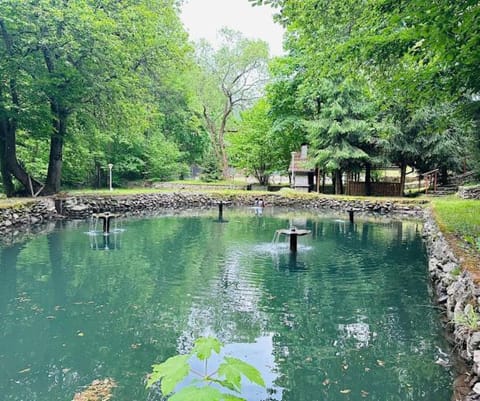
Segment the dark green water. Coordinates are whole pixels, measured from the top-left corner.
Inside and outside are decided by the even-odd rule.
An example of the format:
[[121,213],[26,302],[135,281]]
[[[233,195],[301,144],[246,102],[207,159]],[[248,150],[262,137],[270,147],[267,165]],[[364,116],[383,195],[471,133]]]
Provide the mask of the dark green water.
[[[118,381],[114,399],[118,401],[159,400],[158,396],[145,390],[142,383],[152,364],[190,348],[193,340],[202,335],[215,335],[226,344],[225,353],[244,359],[260,369],[268,385],[267,391],[246,385],[244,396],[249,400],[318,401],[370,400],[381,401],[449,401],[451,393],[452,372],[434,362],[448,349],[443,339],[437,310],[432,306],[429,294],[425,251],[419,234],[420,226],[413,222],[374,223],[358,220],[355,225],[322,216],[266,212],[262,217],[254,216],[251,210],[235,211],[227,209],[224,215],[230,222],[222,224],[214,221],[215,211],[199,215],[124,220],[122,233],[110,236],[109,250],[104,250],[103,236],[88,236],[88,223],[70,224],[22,244],[0,248],[0,399],[4,401],[71,401],[76,392],[96,379],[110,377]],[[292,224],[312,230],[312,235],[300,238],[297,256],[291,256],[285,243],[271,244],[275,230]]]

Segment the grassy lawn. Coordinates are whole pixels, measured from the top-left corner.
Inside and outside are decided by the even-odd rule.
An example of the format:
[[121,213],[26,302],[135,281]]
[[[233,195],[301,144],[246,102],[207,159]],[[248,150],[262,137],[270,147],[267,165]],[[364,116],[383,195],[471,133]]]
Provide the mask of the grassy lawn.
[[480,283],[480,200],[462,200],[453,196],[448,198],[432,199],[432,206],[434,215],[440,228],[445,235],[450,245],[461,262],[463,268],[469,270],[477,283]]
[[460,236],[468,240],[468,237],[473,237],[480,240],[480,201],[476,200],[463,200],[452,196],[447,198],[433,199],[432,204],[435,216],[443,232]]

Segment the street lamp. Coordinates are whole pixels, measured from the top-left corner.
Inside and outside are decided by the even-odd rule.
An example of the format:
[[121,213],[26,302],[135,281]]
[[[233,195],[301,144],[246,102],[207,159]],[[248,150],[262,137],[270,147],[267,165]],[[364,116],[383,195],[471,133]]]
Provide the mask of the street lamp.
[[291,152],[292,159],[291,162],[291,167],[292,171],[291,178],[291,184],[293,189],[295,189],[295,158],[296,152]]
[[109,188],[111,192],[113,190],[112,185],[112,172],[113,164],[109,163],[108,165],[109,171]]

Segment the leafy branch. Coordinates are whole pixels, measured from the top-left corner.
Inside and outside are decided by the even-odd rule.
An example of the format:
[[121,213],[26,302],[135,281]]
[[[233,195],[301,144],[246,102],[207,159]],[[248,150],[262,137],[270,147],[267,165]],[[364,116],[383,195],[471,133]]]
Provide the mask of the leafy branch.
[[[219,354],[223,345],[218,339],[211,337],[203,337],[196,340],[193,348],[190,353],[183,355],[176,355],[159,364],[155,364],[146,385],[148,389],[159,380],[162,393],[169,398],[169,401],[244,401],[246,400],[234,394],[241,394],[242,377],[260,386],[265,387],[264,381],[259,371],[251,365],[239,359],[231,357],[225,357],[216,371],[209,372],[207,363],[213,352]],[[198,372],[191,367],[189,361],[193,356],[204,362],[204,372]],[[200,377],[176,392],[175,387],[190,374]]]

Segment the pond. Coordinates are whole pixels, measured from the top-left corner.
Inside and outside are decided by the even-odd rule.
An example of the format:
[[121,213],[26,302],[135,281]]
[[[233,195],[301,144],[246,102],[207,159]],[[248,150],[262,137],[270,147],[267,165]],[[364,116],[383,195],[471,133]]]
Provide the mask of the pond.
[[[52,231],[23,243],[0,248],[0,392],[3,401],[70,401],[76,393],[96,379],[113,378],[119,386],[114,391],[115,401],[160,400],[159,396],[144,389],[144,381],[153,364],[189,349],[196,338],[206,335],[217,336],[225,345],[224,352],[249,362],[261,371],[267,384],[267,390],[246,383],[244,397],[251,401],[352,401],[361,399],[380,401],[448,401],[451,396],[452,370],[437,362],[448,361],[448,346],[442,334],[439,312],[433,305],[429,291],[426,254],[420,235],[421,223],[413,221],[389,221],[357,218],[353,225],[348,218],[296,211],[270,210],[259,216],[250,209],[227,208],[223,213],[228,222],[218,223],[215,210],[123,219],[122,230],[111,233],[107,242],[103,235],[89,235],[89,222],[62,222]],[[287,242],[271,243],[275,231],[292,225],[310,230],[310,234],[298,239],[298,253],[290,253]]]

